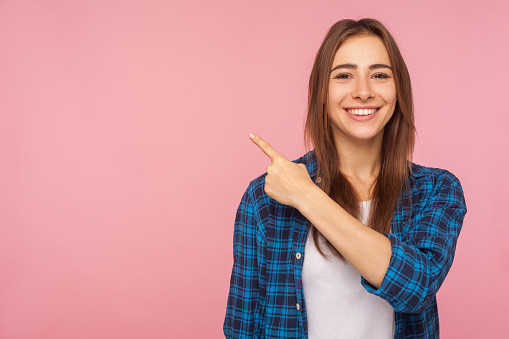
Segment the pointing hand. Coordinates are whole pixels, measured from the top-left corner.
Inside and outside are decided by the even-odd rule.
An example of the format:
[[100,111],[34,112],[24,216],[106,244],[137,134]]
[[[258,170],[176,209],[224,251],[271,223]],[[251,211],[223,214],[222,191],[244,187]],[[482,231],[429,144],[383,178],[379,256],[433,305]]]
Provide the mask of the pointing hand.
[[276,151],[271,145],[258,136],[250,133],[250,139],[271,159],[271,164],[267,166],[267,174],[265,178],[265,193],[282,204],[291,206],[298,209],[300,204],[304,199],[309,189],[317,188],[313,183],[305,165],[301,163],[295,163],[289,160],[281,154]]

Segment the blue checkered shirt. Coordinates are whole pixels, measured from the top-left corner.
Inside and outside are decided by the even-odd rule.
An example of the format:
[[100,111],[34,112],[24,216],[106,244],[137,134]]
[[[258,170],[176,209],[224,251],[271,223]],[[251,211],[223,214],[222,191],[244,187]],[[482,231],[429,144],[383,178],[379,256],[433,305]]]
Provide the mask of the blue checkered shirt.
[[[225,319],[223,328],[226,338],[307,338],[307,315],[302,283],[302,268],[305,255],[305,242],[309,228],[309,221],[295,208],[281,204],[264,193],[265,173],[250,183],[242,198],[237,211],[234,229],[233,264]],[[467,209],[459,180],[451,173],[442,169],[426,167],[411,163],[412,169],[410,197],[410,204],[406,192],[397,203],[392,222],[392,233],[385,234],[391,242],[392,252],[389,265],[381,286],[377,289],[362,277],[359,283],[369,292],[386,300],[395,310],[395,338],[439,338],[439,322],[436,295],[452,264],[457,241]],[[312,179],[316,183],[317,162],[313,150],[293,162],[305,164]]]

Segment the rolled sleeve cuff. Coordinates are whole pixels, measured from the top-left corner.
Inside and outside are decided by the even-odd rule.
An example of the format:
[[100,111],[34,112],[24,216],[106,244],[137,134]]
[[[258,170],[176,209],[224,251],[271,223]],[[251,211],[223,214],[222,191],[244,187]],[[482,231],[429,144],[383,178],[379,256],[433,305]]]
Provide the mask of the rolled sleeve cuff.
[[[392,252],[390,262],[380,287],[377,289],[363,277],[361,277],[361,284],[367,291],[384,299],[398,312],[417,313],[422,312],[425,306],[429,273],[429,269],[424,264],[422,256],[416,248],[405,246],[399,238],[392,233],[384,234],[390,239]],[[415,260],[420,256],[420,260]]]

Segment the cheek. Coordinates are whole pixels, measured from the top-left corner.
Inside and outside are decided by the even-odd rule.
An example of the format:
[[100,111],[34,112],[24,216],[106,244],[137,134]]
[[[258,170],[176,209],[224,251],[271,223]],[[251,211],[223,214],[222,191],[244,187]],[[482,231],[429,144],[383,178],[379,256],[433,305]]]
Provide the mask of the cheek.
[[387,125],[387,124],[391,119],[394,114],[395,107],[395,103],[394,105],[391,109],[391,111],[387,113],[387,114],[384,118],[382,123],[384,127]]
[[388,103],[395,103],[396,101],[397,95],[395,87],[391,87],[381,89],[380,94],[383,99]]
[[336,106],[340,105],[343,100],[345,99],[346,93],[345,89],[334,84],[330,84],[329,87],[328,92],[328,96],[329,106],[333,107]]

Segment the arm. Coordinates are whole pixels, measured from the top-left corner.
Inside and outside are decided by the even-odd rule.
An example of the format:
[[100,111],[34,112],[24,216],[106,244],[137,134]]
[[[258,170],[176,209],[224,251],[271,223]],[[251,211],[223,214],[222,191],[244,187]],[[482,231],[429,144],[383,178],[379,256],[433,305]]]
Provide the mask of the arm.
[[339,205],[316,192],[299,204],[301,211],[340,252],[361,275],[361,281],[366,290],[385,299],[399,312],[421,313],[433,299],[444,280],[453,262],[456,244],[466,211],[463,193],[459,180],[447,171],[434,183],[437,188],[425,204],[410,222],[408,234],[402,239],[390,233],[382,235],[363,225],[343,210]]
[[362,276],[361,281],[366,290],[385,299],[399,312],[414,313],[421,313],[433,299],[444,280],[452,264],[457,240],[466,210],[462,188],[457,178],[445,171],[435,184],[435,190],[412,219],[407,227],[411,230],[401,239],[390,233],[383,235],[365,226],[347,213],[333,201],[316,192],[301,202],[299,206],[302,212],[338,250]]
[[265,238],[260,232],[258,210],[252,198],[252,189],[250,185],[243,196],[237,211],[234,228],[234,244],[233,248],[234,262],[231,277],[226,313],[223,329],[226,338],[251,338],[258,332],[260,325],[262,304],[263,300],[260,296],[260,290],[265,290],[265,281],[260,274],[264,274],[265,258],[261,249],[264,248]]
[[386,234],[391,243],[392,253],[387,271],[380,287],[376,288],[362,277],[362,283],[366,290],[385,299],[394,307],[396,311],[410,313],[421,313],[433,299],[441,286],[453,262],[457,241],[467,210],[462,188],[458,178],[445,170],[435,184],[436,188],[429,198],[407,225],[409,232],[401,239],[392,234]]

